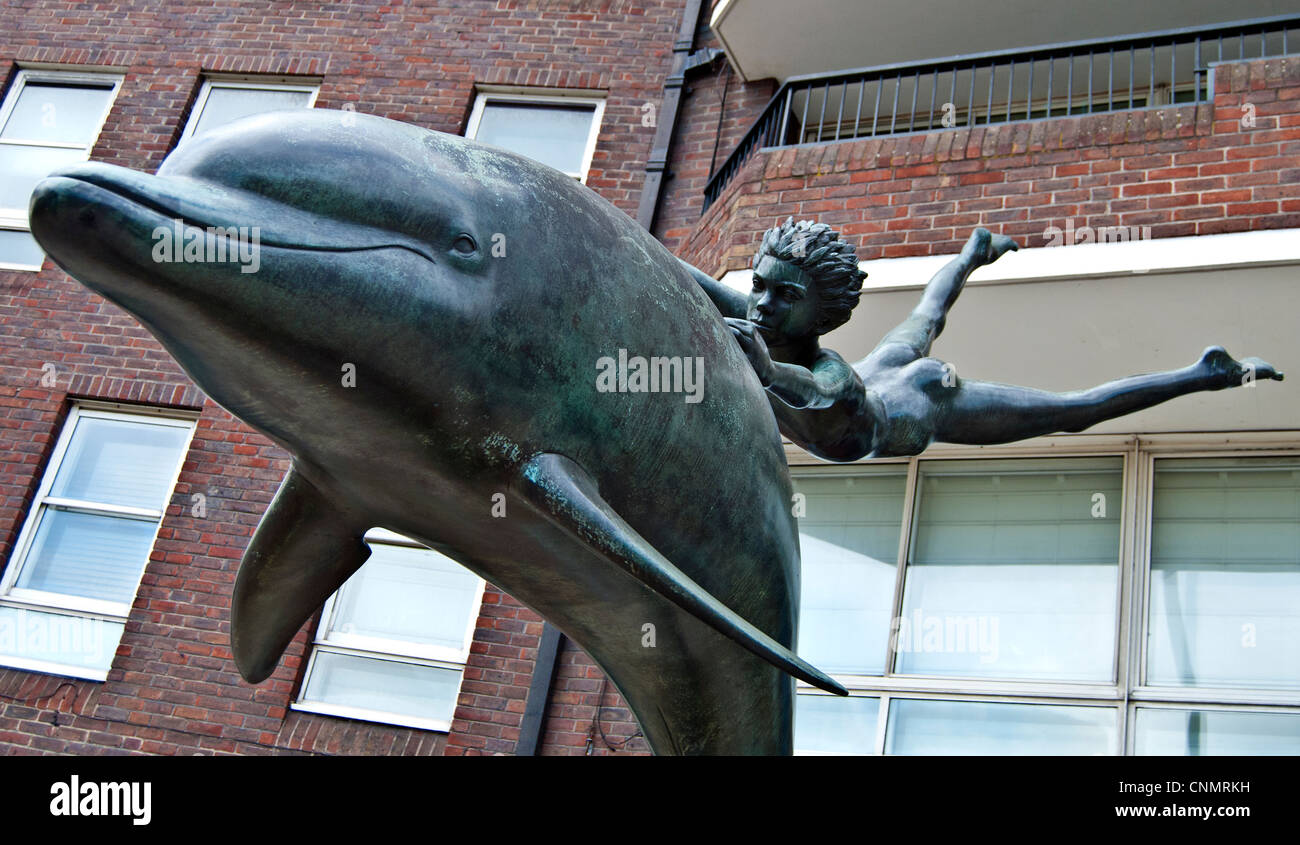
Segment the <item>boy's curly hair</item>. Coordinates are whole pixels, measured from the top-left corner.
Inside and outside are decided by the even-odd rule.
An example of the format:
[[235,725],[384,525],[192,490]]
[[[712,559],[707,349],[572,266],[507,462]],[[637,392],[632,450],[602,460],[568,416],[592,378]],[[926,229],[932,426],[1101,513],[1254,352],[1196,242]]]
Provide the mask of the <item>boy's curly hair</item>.
[[810,220],[794,221],[792,216],[782,224],[767,230],[752,263],[755,269],[764,254],[796,266],[805,271],[816,286],[820,307],[817,334],[824,334],[847,322],[860,297],[862,283],[868,274],[859,270],[855,246],[839,239],[837,232],[828,225]]

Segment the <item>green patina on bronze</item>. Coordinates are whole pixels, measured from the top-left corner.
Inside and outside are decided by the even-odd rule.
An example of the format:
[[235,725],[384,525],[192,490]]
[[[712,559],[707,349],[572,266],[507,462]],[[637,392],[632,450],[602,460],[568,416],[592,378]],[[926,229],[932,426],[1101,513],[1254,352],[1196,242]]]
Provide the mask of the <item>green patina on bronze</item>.
[[[242,676],[255,683],[269,677],[299,627],[368,557],[364,531],[382,525],[441,551],[537,610],[587,650],[620,688],[656,753],[791,753],[795,677],[842,695],[843,687],[792,654],[798,622],[799,548],[788,471],[777,430],[828,461],[917,454],[932,442],[999,443],[1088,426],[1180,395],[1282,376],[1258,358],[1239,363],[1215,346],[1183,370],[1132,377],[1067,395],[963,379],[928,353],[970,272],[1016,246],[982,229],[930,283],[917,309],[864,360],[850,365],[816,339],[848,318],[862,281],[853,249],[824,225],[791,222],[768,233],[755,260],[754,290],[747,298],[678,260],[630,218],[567,176],[516,155],[460,138],[355,113],[314,110],[253,117],[185,143],[153,177],[98,163],[74,167],[40,183],[32,197],[31,230],[48,254],[73,277],[138,317],[214,400],[292,453],[294,464],[243,557],[232,603],[232,649]],[[258,230],[257,266],[155,250],[160,232],[209,229]],[[698,393],[643,371],[656,361],[703,374]]]
[[[267,677],[302,624],[368,557],[363,532],[376,525],[410,536],[448,555],[535,609],[586,649],[620,688],[656,753],[789,753],[792,748],[794,677],[839,692],[843,688],[790,653],[796,638],[799,589],[798,536],[786,463],[766,393],[726,324],[683,265],[630,218],[572,179],[514,154],[396,122],[351,113],[312,110],[254,117],[187,142],[152,176],[101,164],[78,165],[40,183],[31,202],[32,231],[47,253],[72,276],[136,316],[215,401],[292,453],[293,466],[244,555],[232,603],[232,649],[241,674],[254,683]],[[157,233],[180,219],[190,228],[259,227],[257,272],[231,262],[155,260]],[[704,386],[697,402],[679,391],[599,390],[600,359],[616,358],[699,360]],[[505,517],[492,516],[504,496]]]
[[1096,424],[1193,392],[1219,390],[1284,378],[1272,365],[1258,358],[1234,359],[1220,346],[1207,347],[1196,362],[1182,369],[1122,378],[1091,389],[1065,393],[959,378],[954,367],[929,355],[970,273],[1019,248],[1009,237],[976,228],[963,250],[930,280],[917,306],[905,321],[888,333],[867,357],[852,364],[819,343],[819,336],[847,321],[859,298],[863,278],[854,249],[825,224],[791,220],[766,232],[754,261],[753,287],[748,297],[686,265],[721,312],[766,388],[782,434],[813,454],[830,461],[849,462],[864,458],[918,455],[935,441],[971,445],[1001,444],[1057,432],[1080,432]]

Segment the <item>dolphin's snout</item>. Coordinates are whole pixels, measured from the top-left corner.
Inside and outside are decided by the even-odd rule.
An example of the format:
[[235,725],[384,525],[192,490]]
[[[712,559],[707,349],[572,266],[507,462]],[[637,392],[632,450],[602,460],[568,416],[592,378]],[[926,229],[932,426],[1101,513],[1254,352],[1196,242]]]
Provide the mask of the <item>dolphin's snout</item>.
[[[433,260],[426,246],[408,235],[326,216],[244,188],[232,187],[211,179],[180,175],[151,175],[108,164],[93,161],[58,170],[37,185],[30,202],[33,235],[44,245],[43,236],[56,241],[54,229],[70,224],[91,223],[97,208],[114,210],[126,221],[134,221],[146,233],[172,224],[206,230],[212,229],[255,231],[261,245],[303,250],[342,251],[388,248],[403,248]],[[47,252],[58,260],[58,254],[47,247]]]

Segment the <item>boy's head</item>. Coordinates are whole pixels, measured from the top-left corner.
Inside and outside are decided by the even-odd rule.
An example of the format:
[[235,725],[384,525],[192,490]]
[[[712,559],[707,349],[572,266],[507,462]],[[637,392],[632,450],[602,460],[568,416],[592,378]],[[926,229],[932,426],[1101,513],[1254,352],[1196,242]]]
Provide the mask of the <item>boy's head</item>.
[[769,339],[797,339],[803,336],[824,334],[845,323],[859,300],[862,281],[867,275],[859,270],[855,247],[839,238],[829,225],[806,220],[796,222],[791,218],[784,223],[767,231],[754,258],[754,286],[749,298],[749,319],[760,326]]

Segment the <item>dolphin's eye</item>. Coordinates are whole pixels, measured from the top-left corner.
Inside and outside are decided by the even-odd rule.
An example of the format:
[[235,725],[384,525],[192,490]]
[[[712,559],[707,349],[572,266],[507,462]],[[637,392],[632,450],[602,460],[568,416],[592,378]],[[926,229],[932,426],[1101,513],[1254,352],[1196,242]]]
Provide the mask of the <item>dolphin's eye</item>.
[[456,252],[462,255],[471,255],[476,252],[478,248],[474,239],[467,234],[462,233],[456,237],[452,244],[452,249]]

